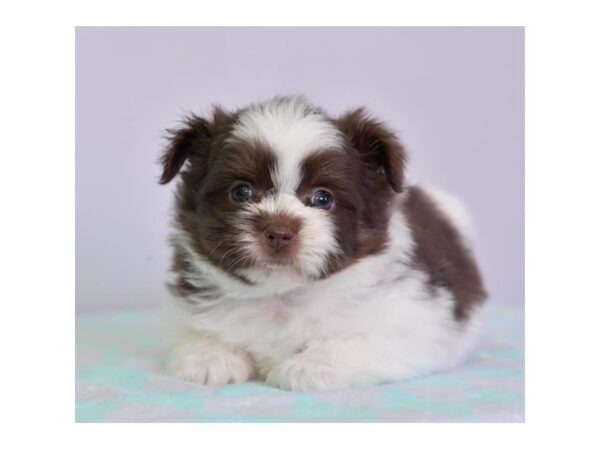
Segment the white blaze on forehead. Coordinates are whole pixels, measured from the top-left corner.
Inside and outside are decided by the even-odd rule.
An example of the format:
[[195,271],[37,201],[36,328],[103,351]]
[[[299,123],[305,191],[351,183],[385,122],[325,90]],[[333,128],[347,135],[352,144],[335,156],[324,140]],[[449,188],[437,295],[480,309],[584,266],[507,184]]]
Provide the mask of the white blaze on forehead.
[[232,132],[232,136],[237,139],[251,141],[258,141],[264,143],[275,153],[277,160],[275,171],[272,175],[275,189],[279,192],[294,193],[301,180],[301,163],[309,155],[325,149],[341,149],[342,139],[338,130],[322,113],[312,107],[300,96],[290,98],[276,98],[268,102],[251,107],[240,115],[239,119]]

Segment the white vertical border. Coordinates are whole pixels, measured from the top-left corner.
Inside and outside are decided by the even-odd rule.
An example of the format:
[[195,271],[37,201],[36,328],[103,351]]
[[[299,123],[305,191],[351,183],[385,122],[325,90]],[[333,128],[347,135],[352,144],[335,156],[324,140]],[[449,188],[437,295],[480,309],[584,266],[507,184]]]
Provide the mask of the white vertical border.
[[[21,2],[0,6],[0,41],[2,60],[0,90],[2,135],[0,188],[3,214],[0,241],[1,256],[2,344],[3,437],[14,449],[53,443],[68,448],[146,447],[159,448],[230,446],[312,448],[366,447],[473,448],[529,448],[554,444],[576,448],[593,447],[598,395],[599,294],[595,288],[598,245],[598,178],[600,79],[597,14],[592,9],[594,2],[450,1],[387,2],[382,0],[333,2],[306,0],[302,2],[228,1],[211,2],[106,0],[96,2],[56,1]],[[74,25],[526,25],[526,197],[527,423],[523,425],[160,425],[73,425],[74,187]]]

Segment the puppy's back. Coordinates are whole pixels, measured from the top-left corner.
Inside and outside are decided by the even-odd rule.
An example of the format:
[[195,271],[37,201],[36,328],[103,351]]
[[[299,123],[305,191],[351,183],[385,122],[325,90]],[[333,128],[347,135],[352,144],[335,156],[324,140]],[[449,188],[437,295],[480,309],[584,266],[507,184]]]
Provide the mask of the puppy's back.
[[446,288],[453,294],[455,303],[454,312],[456,320],[461,321],[468,319],[473,308],[485,300],[486,294],[480,273],[471,250],[472,241],[474,236],[472,222],[463,204],[456,198],[444,192],[415,185],[408,187],[402,207],[413,236],[414,242],[413,265],[427,274],[429,288]]

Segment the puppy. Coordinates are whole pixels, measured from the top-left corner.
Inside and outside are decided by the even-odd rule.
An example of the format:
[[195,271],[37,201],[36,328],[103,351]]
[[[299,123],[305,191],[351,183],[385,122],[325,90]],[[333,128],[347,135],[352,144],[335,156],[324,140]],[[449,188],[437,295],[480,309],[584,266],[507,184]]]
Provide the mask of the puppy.
[[166,184],[179,174],[175,206],[171,295],[163,313],[170,343],[166,366],[169,373],[186,380],[211,385],[242,382],[255,378],[282,389],[302,391],[350,387],[395,380],[453,366],[460,361],[472,345],[479,321],[480,307],[486,295],[471,249],[470,222],[461,204],[449,195],[404,183],[406,151],[390,129],[359,108],[335,119],[300,97],[279,97],[232,112],[216,107],[210,119],[189,115],[182,128],[174,131],[162,159],[163,172],[160,182]]

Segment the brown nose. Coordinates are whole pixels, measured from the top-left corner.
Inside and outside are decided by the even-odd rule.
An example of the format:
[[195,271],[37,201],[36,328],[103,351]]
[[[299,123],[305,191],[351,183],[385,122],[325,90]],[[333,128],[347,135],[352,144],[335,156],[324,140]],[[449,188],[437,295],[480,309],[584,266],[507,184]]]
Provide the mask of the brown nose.
[[283,224],[272,224],[265,227],[264,234],[267,242],[273,249],[278,250],[282,248],[287,247],[295,236],[295,232],[288,226]]

